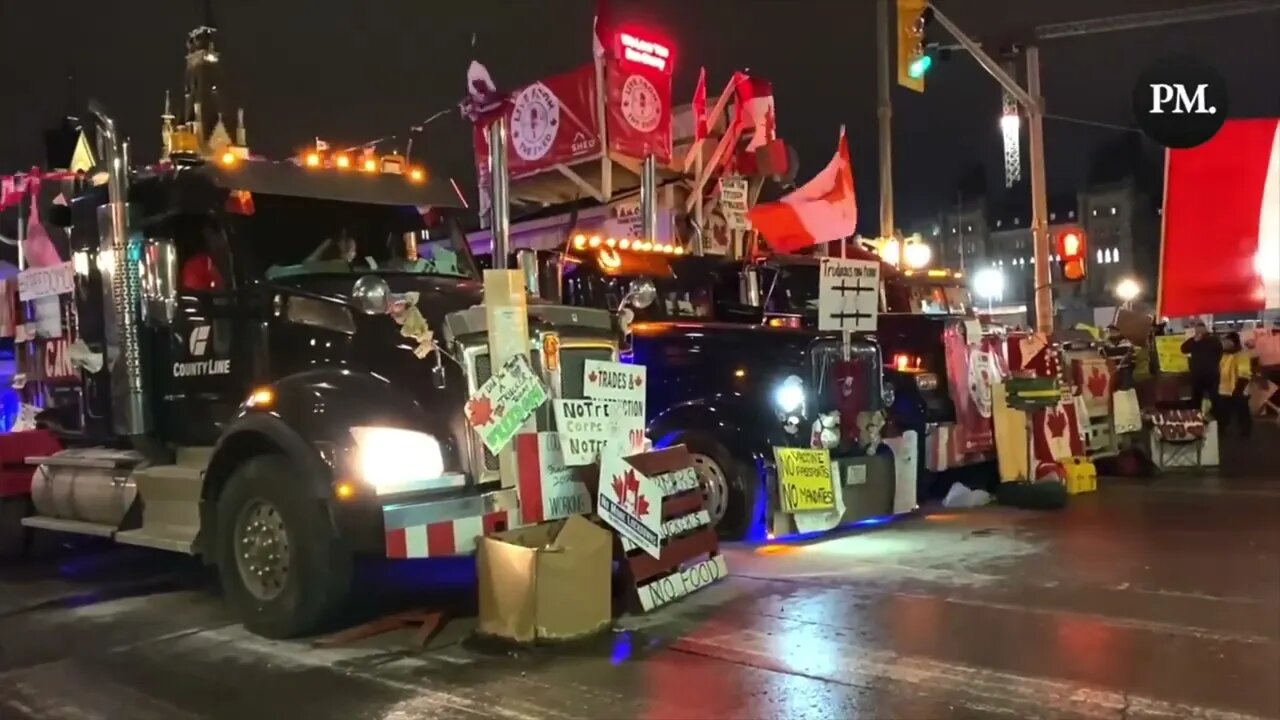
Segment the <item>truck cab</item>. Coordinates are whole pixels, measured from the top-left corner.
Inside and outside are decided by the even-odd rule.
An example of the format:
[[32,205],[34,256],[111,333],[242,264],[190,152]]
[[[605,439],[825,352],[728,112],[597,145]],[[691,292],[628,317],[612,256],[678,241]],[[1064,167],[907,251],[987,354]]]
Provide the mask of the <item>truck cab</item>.
[[[885,379],[893,391],[889,418],[899,430],[916,430],[922,442],[921,489],[933,488],[936,473],[989,460],[991,454],[948,451],[949,438],[957,420],[948,365],[947,333],[965,333],[966,321],[979,322],[963,273],[941,270],[904,271],[881,262],[883,282],[876,336],[883,354]],[[756,276],[745,284],[735,273],[726,273],[719,282],[726,287],[740,286],[752,288],[755,294],[743,298],[764,312],[768,324],[816,327],[817,318],[819,258],[809,255],[772,255],[756,258],[746,271]],[[879,261],[879,257],[869,251],[859,250],[850,257]],[[996,330],[990,324],[980,324],[986,336]]]
[[[885,403],[880,351],[873,338],[854,336],[845,357],[838,334],[764,324],[761,309],[741,303],[736,288],[725,288],[718,282],[724,271],[741,265],[720,257],[691,256],[676,246],[621,247],[620,241],[579,236],[571,239],[567,252],[542,252],[534,255],[516,253],[528,275],[557,278],[564,303],[616,312],[623,359],[649,368],[647,435],[659,446],[684,443],[706,488],[709,510],[722,537],[733,539],[749,536],[763,523],[775,536],[828,529],[836,525],[893,513],[893,459],[879,443]],[[827,447],[843,478],[850,467],[865,466],[867,483],[845,488],[844,512],[823,525],[781,511],[776,484],[775,447]],[[548,274],[548,264],[559,266]]]
[[[100,113],[101,133],[108,144],[106,180],[72,200],[69,221],[76,276],[72,335],[102,362],[80,365],[85,398],[79,407],[50,408],[41,415],[65,449],[27,461],[36,465],[24,527],[109,537],[118,542],[196,555],[217,566],[226,596],[252,631],[275,638],[304,634],[321,626],[349,596],[354,555],[408,558],[470,553],[478,535],[521,525],[518,486],[506,479],[465,418],[465,401],[491,375],[481,277],[461,230],[426,221],[457,202],[450,190],[404,175],[261,161],[229,155],[219,161],[192,159],[150,170],[126,171],[111,119]],[[610,314],[537,302],[528,307],[533,372],[563,397],[581,397],[582,362],[617,358]],[[537,417],[539,429],[550,429],[545,407]]]

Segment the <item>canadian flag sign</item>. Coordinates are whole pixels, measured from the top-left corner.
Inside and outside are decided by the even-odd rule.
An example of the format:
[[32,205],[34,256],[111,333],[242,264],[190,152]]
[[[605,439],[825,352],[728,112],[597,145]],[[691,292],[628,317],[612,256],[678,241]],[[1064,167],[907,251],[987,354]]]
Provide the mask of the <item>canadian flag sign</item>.
[[777,201],[758,204],[749,211],[748,219],[774,250],[780,253],[787,253],[853,235],[857,228],[857,208],[851,164],[847,143],[842,128],[836,154],[823,170],[804,185]]
[[1280,119],[1229,120],[1213,138],[1200,146],[1183,150],[1170,150],[1167,158],[1163,239],[1158,306],[1160,316],[1177,317],[1212,313],[1249,312],[1280,307]]

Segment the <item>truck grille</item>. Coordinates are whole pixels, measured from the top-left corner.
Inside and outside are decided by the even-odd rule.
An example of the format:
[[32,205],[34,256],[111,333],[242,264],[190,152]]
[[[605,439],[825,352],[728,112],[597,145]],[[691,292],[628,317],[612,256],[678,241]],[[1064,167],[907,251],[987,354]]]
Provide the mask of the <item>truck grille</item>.
[[[560,355],[561,371],[561,397],[567,399],[579,399],[584,397],[584,373],[585,363],[588,359],[611,361],[615,358],[614,349],[602,346],[570,347],[572,341],[562,340]],[[492,368],[490,357],[486,351],[475,356],[474,369],[477,387],[492,377]],[[548,431],[554,429],[554,413],[552,405],[548,402],[535,413],[538,431]],[[478,445],[482,449],[485,469],[492,471],[498,471],[498,459],[482,444]],[[531,352],[531,365],[536,374],[542,375],[541,360],[541,352]]]
[[[833,338],[820,338],[810,346],[810,363],[811,381],[816,397],[819,411],[826,412],[837,408],[839,396],[836,384],[836,368],[842,359],[841,342]],[[866,410],[879,410],[882,405],[882,375],[880,369],[880,354],[877,346],[864,340],[854,339],[851,344],[850,358],[861,371],[857,381],[861,387],[854,397],[867,397],[869,404]]]

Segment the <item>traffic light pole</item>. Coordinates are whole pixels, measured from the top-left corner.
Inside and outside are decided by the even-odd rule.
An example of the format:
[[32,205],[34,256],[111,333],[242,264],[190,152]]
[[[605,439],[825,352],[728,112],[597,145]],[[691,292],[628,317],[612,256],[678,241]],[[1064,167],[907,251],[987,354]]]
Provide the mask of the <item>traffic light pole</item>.
[[895,235],[894,198],[892,156],[892,124],[890,22],[889,0],[877,0],[878,95],[880,198],[880,237],[891,237]]
[[1029,164],[1032,205],[1032,227],[1033,231],[1036,329],[1041,332],[1052,333],[1054,323],[1054,308],[1051,284],[1051,253],[1048,229],[1047,188],[1043,126],[1044,114],[1044,103],[1040,85],[1039,48],[1033,45],[1026,48],[1027,76],[1028,92],[1033,102],[1027,109],[1029,141]]
[[1028,120],[1032,214],[1031,222],[1033,235],[1035,284],[1034,291],[1036,330],[1051,334],[1054,324],[1054,309],[1051,282],[1051,258],[1048,231],[1047,190],[1043,128],[1044,108],[1040,88],[1038,48],[1031,46],[1026,49],[1028,86],[1025,90],[1003,67],[933,4],[933,18],[957,40],[994,79],[1019,102],[1027,114]]

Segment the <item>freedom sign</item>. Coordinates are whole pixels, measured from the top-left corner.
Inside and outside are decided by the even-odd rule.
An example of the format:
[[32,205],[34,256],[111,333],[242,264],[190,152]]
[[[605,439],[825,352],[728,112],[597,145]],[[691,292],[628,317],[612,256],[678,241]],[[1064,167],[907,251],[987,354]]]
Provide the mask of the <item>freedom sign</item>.
[[525,355],[516,355],[491,376],[466,403],[464,410],[466,417],[487,447],[495,455],[507,446],[529,418],[549,398],[546,389],[531,368]]

